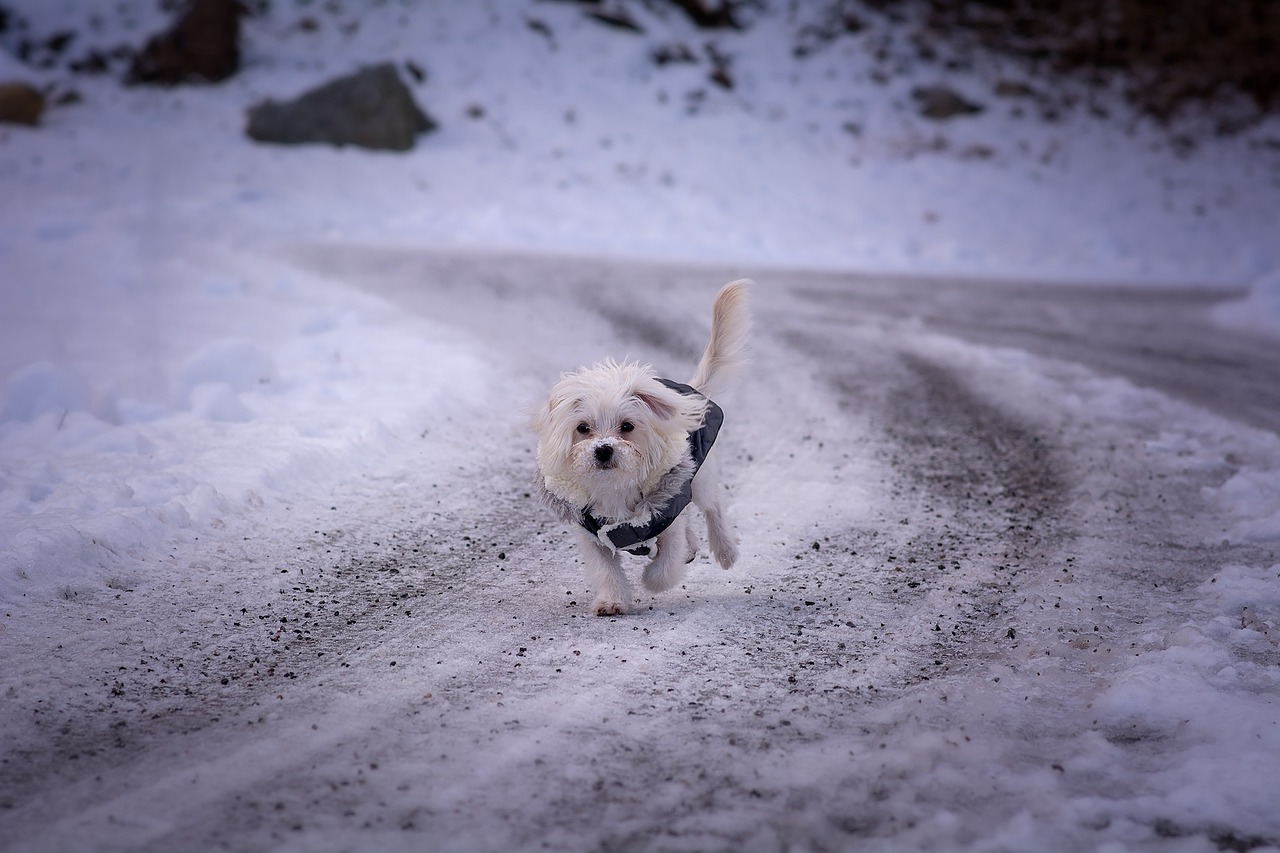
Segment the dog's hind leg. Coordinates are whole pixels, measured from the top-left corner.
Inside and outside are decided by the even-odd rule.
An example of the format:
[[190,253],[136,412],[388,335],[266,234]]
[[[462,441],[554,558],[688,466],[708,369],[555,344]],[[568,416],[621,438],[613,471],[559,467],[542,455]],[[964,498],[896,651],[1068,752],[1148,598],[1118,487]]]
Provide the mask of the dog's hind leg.
[[580,527],[575,529],[580,540],[587,578],[596,596],[592,606],[595,615],[604,616],[622,615],[632,610],[632,597],[629,583],[624,574],[619,557],[599,543],[596,537]]
[[708,530],[708,536],[709,548],[722,568],[729,569],[736,563],[739,555],[739,545],[736,533],[725,519],[722,507],[718,506],[713,509],[704,509]]
[[701,484],[696,478],[693,485],[693,500],[702,511],[707,525],[709,549],[722,568],[730,569],[738,559],[739,545],[736,533],[728,522],[718,483],[709,480]]

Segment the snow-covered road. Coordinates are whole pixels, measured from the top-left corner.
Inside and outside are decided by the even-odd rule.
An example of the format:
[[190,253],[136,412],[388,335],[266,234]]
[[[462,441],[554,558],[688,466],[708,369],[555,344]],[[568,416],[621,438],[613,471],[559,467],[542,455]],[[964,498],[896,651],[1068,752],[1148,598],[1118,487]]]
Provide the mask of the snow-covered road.
[[[292,247],[279,256],[309,276],[324,276],[456,333],[455,344],[528,397],[468,403],[346,480],[179,544],[100,589],[73,584],[62,597],[11,604],[4,627],[6,691],[1,697],[0,848],[10,850],[427,850],[1249,849],[1280,845],[1279,552],[1248,511],[1280,471],[1279,343],[1213,331],[1208,309],[1229,294],[931,282],[523,256],[439,255],[328,244]],[[710,297],[719,283],[748,272],[757,279],[754,368],[736,396],[726,400],[725,467],[745,558],[727,574],[702,557],[680,590],[645,598],[639,615],[596,619],[567,535],[528,494],[533,458],[521,411],[562,370],[607,354],[643,357],[671,376],[688,372],[704,340]]]
[[[122,850],[1245,850],[1280,846],[1280,603],[1280,126],[1274,116],[1226,137],[1193,118],[1175,135],[1133,113],[1120,94],[995,56],[935,57],[933,32],[900,4],[857,3],[859,26],[812,45],[834,4],[760,3],[744,30],[702,32],[670,3],[622,2],[645,32],[608,28],[574,2],[256,3],[241,32],[242,71],[218,86],[125,87],[120,59],[106,75],[75,70],[167,27],[174,3],[7,0],[0,78],[26,81],[52,96],[40,126],[0,129],[0,851]],[[650,359],[664,375],[686,375],[705,343],[711,298],[723,281],[756,278],[754,370],[726,409],[721,448],[745,553],[731,573],[700,559],[684,584],[623,619],[595,619],[569,537],[530,496],[534,447],[523,416],[562,371],[610,355]],[[246,110],[389,61],[440,127],[406,153],[258,144],[244,136]],[[985,109],[942,124],[918,112],[915,91],[942,84]],[[796,265],[870,274],[785,272]]]

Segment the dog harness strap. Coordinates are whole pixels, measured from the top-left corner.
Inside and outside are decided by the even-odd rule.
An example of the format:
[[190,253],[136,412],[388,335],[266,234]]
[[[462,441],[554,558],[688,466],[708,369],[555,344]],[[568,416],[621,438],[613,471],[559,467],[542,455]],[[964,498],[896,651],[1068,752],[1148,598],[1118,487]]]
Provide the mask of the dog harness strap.
[[[715,441],[723,421],[723,412],[715,402],[705,397],[707,404],[704,420],[700,427],[689,434],[690,451],[694,468],[678,492],[643,526],[623,524],[608,526],[590,514],[590,507],[582,511],[580,522],[585,529],[593,535],[599,536],[602,531],[615,550],[624,550],[637,555],[647,555],[650,550],[647,544],[668,528],[692,500],[692,482]],[[666,379],[658,379],[662,384],[687,396],[704,396],[691,386]]]

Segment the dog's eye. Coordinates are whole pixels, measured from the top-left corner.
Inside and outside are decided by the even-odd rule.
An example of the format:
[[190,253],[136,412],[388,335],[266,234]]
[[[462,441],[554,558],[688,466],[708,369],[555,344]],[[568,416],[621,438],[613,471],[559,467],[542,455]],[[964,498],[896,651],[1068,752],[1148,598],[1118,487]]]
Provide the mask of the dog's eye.
[[619,428],[621,432],[626,433],[633,432],[634,426],[631,422],[627,421],[621,424]]
[[584,435],[590,432],[590,427],[586,422],[582,422],[577,425],[576,430],[579,434],[583,434]]

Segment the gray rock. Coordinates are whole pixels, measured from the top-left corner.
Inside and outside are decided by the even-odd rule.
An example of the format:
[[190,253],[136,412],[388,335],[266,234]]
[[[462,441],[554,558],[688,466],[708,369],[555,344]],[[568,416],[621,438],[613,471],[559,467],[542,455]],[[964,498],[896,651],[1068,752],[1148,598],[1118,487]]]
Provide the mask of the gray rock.
[[255,141],[286,144],[326,143],[338,146],[355,145],[367,148],[404,151],[412,148],[418,135],[436,129],[436,124],[417,104],[392,63],[384,63],[332,81],[287,102],[264,101],[248,110],[247,135]]
[[911,95],[919,105],[921,113],[924,117],[934,120],[946,120],[957,116],[975,114],[983,111],[984,106],[967,100],[954,91],[944,86],[929,86],[913,88]]
[[46,100],[43,94],[32,86],[23,82],[1,82],[0,87],[0,123],[9,123],[36,126],[45,108]]
[[240,21],[245,9],[238,0],[196,0],[171,29],[150,39],[133,61],[126,77],[127,84],[176,85],[191,82],[220,82],[235,74],[240,66],[239,40]]
[[1029,98],[1035,96],[1036,92],[1028,85],[1024,83],[1011,80],[1003,79],[996,82],[994,89],[995,96],[1006,98]]

